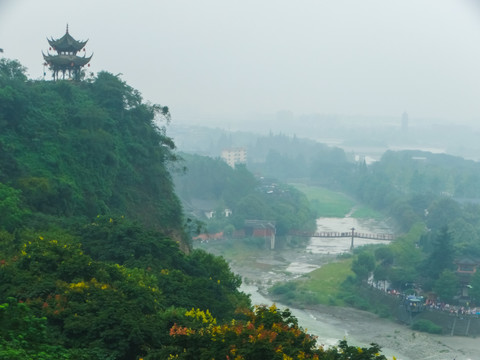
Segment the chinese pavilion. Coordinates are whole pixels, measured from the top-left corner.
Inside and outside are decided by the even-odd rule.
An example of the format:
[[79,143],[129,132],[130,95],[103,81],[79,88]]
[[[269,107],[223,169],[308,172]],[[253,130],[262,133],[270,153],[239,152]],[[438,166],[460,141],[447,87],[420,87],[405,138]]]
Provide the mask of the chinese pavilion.
[[88,57],[85,55],[82,57],[76,54],[83,49],[85,53],[85,46],[88,40],[86,41],[76,41],[69,33],[68,25],[67,24],[66,32],[64,36],[58,39],[47,39],[50,45],[50,50],[54,50],[58,53],[53,55],[49,53],[46,55],[41,51],[46,63],[52,72],[53,80],[59,80],[59,73],[61,73],[64,80],[66,73],[69,79],[80,80],[82,72],[82,67],[89,63],[90,59],[92,58],[93,54]]

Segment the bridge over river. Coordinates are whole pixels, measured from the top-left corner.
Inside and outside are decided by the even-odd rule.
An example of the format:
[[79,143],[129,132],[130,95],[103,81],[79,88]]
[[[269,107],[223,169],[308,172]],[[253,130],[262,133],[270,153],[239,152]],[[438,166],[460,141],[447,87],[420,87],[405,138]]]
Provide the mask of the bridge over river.
[[389,241],[393,241],[396,237],[392,234],[388,234],[380,233],[382,234],[377,234],[358,232],[355,231],[355,228],[351,228],[349,232],[318,232],[296,231],[290,231],[289,235],[294,236],[306,237],[331,238],[351,238],[351,249],[355,248],[354,247],[354,238],[368,239],[373,240]]

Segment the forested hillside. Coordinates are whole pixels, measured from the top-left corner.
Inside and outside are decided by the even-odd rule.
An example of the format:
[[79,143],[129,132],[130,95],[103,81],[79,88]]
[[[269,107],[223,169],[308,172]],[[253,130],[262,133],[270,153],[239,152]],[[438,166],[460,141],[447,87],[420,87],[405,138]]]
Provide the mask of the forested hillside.
[[[13,192],[21,190],[21,207],[30,212],[69,217],[78,215],[90,217],[110,213],[129,216],[149,226],[178,231],[182,228],[181,209],[173,191],[170,175],[167,169],[168,163],[175,158],[173,141],[166,135],[164,129],[157,126],[161,120],[168,121],[169,115],[168,108],[143,102],[139,92],[131,88],[117,77],[106,72],[100,73],[94,81],[74,83],[69,81],[49,82],[27,82],[19,63],[2,61],[0,104],[0,158],[1,166],[0,181]],[[9,228],[14,224],[3,224]]]
[[174,191],[168,166],[175,158],[174,143],[157,124],[169,120],[168,108],[143,102],[140,94],[114,75],[102,71],[93,82],[31,82],[26,78],[19,62],[0,59],[0,74],[0,287],[0,320],[1,326],[0,359],[27,359],[31,358],[132,359],[162,347],[174,322],[184,317],[185,309],[197,308],[207,310],[220,320],[233,317],[236,307],[249,307],[248,297],[239,291],[240,279],[232,273],[224,260],[200,251],[191,251],[183,225],[182,209]]
[[[233,169],[222,160],[198,155],[186,154],[181,154],[187,169],[186,173],[174,176],[176,190],[183,202],[186,210],[206,222],[207,230],[211,233],[223,231],[228,233],[238,229],[244,229],[245,220],[263,220],[276,221],[276,235],[283,236],[292,230],[303,230],[314,229],[316,216],[310,209],[309,203],[305,195],[291,186],[279,183],[271,177],[267,179],[253,175],[244,165],[239,164]],[[203,213],[198,214],[198,208],[203,206],[204,211],[214,211],[215,215],[212,219],[207,219]],[[227,217],[223,214],[225,208],[231,209],[232,214]]]
[[303,331],[289,312],[263,306],[252,309],[248,296],[239,291],[240,278],[232,273],[224,259],[198,250],[191,250],[179,200],[174,193],[169,167],[175,164],[175,145],[158,123],[169,120],[168,108],[145,103],[139,94],[117,76],[103,71],[90,82],[58,82],[28,81],[21,63],[1,58],[0,66],[0,359],[86,359],[234,359],[346,359],[357,353],[359,359],[385,359],[378,352],[378,347],[364,348],[351,347],[342,341],[340,350],[318,348],[314,339]]

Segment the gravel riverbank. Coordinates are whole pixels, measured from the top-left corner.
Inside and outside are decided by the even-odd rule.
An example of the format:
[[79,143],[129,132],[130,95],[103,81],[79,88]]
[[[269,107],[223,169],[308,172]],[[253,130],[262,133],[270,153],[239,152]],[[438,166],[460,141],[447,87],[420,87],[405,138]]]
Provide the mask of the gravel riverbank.
[[[318,305],[307,308],[297,309],[291,305],[287,306],[277,303],[280,308],[289,307],[297,318],[300,325],[310,333],[317,336],[319,344],[323,344],[329,346],[338,344],[338,341],[344,338],[351,344],[359,346],[367,346],[374,341],[382,347],[382,353],[391,359],[395,356],[397,360],[421,360],[425,359],[440,360],[480,360],[480,339],[427,334],[411,330],[408,326],[388,319],[381,318],[374,314],[352,308]],[[268,297],[266,289],[276,282],[294,278],[300,274],[310,271],[332,261],[335,255],[309,253],[299,249],[294,249],[283,251],[259,251],[247,259],[238,260],[230,259],[230,264],[232,271],[242,276],[244,283],[242,290],[250,294],[253,304],[272,304],[274,300]],[[223,255],[215,248],[203,248],[207,251],[211,250],[218,255]]]
[[[338,341],[344,338],[350,343],[359,346],[366,346],[373,342],[379,344],[382,348],[382,353],[391,359],[395,356],[397,360],[421,360],[425,359],[442,360],[480,360],[480,339],[464,337],[429,334],[411,330],[408,326],[389,319],[381,318],[374,314],[352,308],[317,305],[308,308],[296,309],[291,304],[289,307],[299,320],[299,324],[310,333],[318,336],[318,342],[327,346],[336,345]],[[243,290],[251,294],[252,302],[256,304],[263,303],[270,304],[274,302],[265,290],[273,283],[292,277],[289,273],[284,271],[293,261],[317,267],[332,260],[329,256],[313,256],[300,252],[292,251],[287,254],[268,254],[256,258],[254,263],[244,264],[232,264],[232,270],[242,276],[249,285],[244,285]],[[276,304],[283,308],[288,306]]]
[[387,319],[380,318],[374,314],[350,308],[322,306],[316,306],[305,311],[315,317],[319,321],[323,321],[342,330],[349,342],[360,345],[375,342],[383,348],[382,352],[390,358],[395,355],[398,360],[419,360],[423,359],[446,360],[480,360],[480,340],[467,337],[458,337],[434,335],[414,331],[406,326]]
[[[352,308],[316,305],[309,308],[298,309],[292,306],[288,306],[297,318],[300,325],[310,333],[317,336],[319,344],[330,346],[338,344],[338,341],[345,338],[351,345],[366,346],[373,342],[379,344],[382,348],[382,353],[390,359],[395,356],[397,360],[421,360],[425,359],[442,360],[480,360],[480,339],[465,337],[427,334],[412,330],[406,325],[387,319],[381,318],[374,314]],[[244,285],[243,290],[250,294],[254,304],[270,304],[274,302],[267,294],[260,292],[255,285]],[[281,309],[287,306],[277,303]]]

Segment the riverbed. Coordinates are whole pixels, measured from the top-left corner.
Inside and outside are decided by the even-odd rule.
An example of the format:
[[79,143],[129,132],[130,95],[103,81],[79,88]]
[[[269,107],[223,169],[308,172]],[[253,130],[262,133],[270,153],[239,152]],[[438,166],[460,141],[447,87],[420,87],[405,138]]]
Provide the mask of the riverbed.
[[[352,345],[367,346],[374,341],[382,347],[382,351],[390,360],[394,356],[399,360],[417,360],[424,359],[447,360],[480,360],[480,340],[471,338],[433,335],[413,331],[405,325],[381,318],[373,314],[351,308],[317,305],[307,309],[296,309],[289,306],[301,326],[310,333],[318,337],[318,343],[328,346],[337,345],[338,341],[345,338]],[[260,250],[249,258],[241,261],[230,260],[231,270],[242,276],[243,282],[241,290],[250,295],[253,304],[270,304],[274,301],[269,299],[267,289],[276,282],[290,280],[314,270],[335,259],[338,254],[350,251],[351,238],[311,238],[305,249],[272,250]],[[376,233],[390,233],[388,226],[384,223],[372,220],[364,221],[348,217],[343,219],[331,218],[320,218],[317,222],[317,231],[322,232],[334,231],[345,232],[353,227],[357,232]],[[354,239],[355,247],[370,243],[380,243],[378,240]],[[288,307],[277,302],[278,308]],[[209,245],[204,248],[209,251]]]

